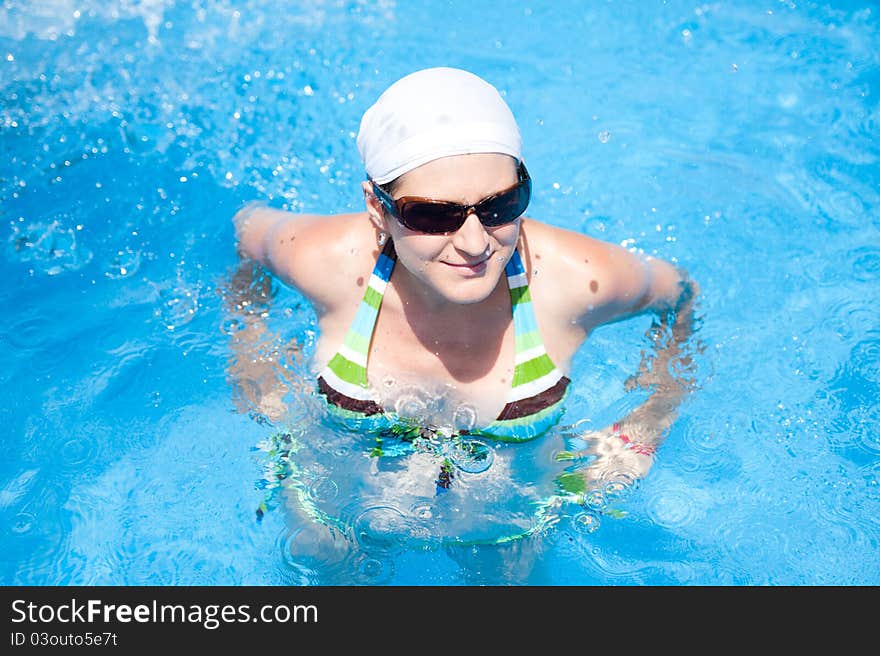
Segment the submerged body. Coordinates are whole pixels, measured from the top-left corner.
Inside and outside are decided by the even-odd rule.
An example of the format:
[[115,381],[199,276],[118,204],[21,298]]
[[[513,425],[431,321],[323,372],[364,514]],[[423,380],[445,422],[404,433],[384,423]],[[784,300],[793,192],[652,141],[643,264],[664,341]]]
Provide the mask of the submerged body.
[[[369,178],[361,184],[366,211],[340,215],[300,215],[250,204],[234,216],[239,252],[303,294],[316,310],[320,333],[311,365],[315,390],[355,429],[323,436],[280,436],[267,450],[286,456],[295,502],[288,509],[318,520],[305,534],[314,537],[294,550],[321,554],[351,543],[333,535],[352,536],[364,547],[363,535],[458,543],[514,543],[550,524],[559,500],[580,503],[589,487],[606,486],[621,472],[628,481],[645,474],[686,390],[669,382],[668,361],[690,334],[691,305],[698,288],[670,263],[526,217],[532,181],[520,153],[521,141],[513,116],[496,90],[469,72],[440,68],[417,72],[393,84],[364,115],[357,141]],[[642,371],[637,384],[654,387],[654,393],[630,415],[574,444],[549,430],[561,417],[574,355],[596,327],[646,311],[673,317],[672,344],[655,355],[653,371]],[[277,396],[262,394],[256,399],[260,413],[278,415]],[[313,493],[329,480],[330,498]]]

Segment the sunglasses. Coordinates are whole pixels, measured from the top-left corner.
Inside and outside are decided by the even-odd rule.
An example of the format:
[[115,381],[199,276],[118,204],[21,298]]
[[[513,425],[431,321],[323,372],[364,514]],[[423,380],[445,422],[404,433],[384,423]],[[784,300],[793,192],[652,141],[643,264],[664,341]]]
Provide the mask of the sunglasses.
[[421,197],[407,196],[394,199],[371,180],[374,193],[383,205],[402,225],[411,230],[424,233],[437,234],[455,232],[462,226],[471,213],[475,213],[485,227],[495,227],[511,223],[524,213],[529,203],[531,191],[531,180],[524,163],[520,162],[517,170],[518,182],[512,186],[488,197],[473,205],[467,205],[446,201],[439,201]]

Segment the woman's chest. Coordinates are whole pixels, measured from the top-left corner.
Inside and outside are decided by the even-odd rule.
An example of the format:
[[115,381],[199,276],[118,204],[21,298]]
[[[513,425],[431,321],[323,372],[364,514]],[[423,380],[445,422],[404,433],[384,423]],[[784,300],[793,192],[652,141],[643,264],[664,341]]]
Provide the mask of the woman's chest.
[[[322,369],[336,353],[344,350],[343,344],[361,344],[357,359],[366,364],[367,381],[375,400],[386,410],[439,426],[449,426],[459,430],[486,426],[496,419],[511,398],[517,367],[541,351],[545,352],[557,369],[567,375],[569,362],[583,339],[566,322],[564,326],[552,320],[552,315],[539,317],[534,321],[516,321],[511,309],[493,318],[475,316],[470,329],[446,323],[426,324],[384,306],[368,330],[357,331],[358,321],[353,317],[328,315],[322,323],[313,365]],[[525,334],[536,329],[536,334]]]
[[448,426],[460,430],[485,426],[497,418],[508,399],[515,371],[515,332],[512,322],[501,329],[494,327],[491,339],[488,330],[483,340],[458,339],[456,335],[437,333],[434,337],[416,334],[407,327],[397,327],[392,324],[377,326],[370,348],[368,362],[368,380],[384,408],[405,416],[414,416],[438,426]]

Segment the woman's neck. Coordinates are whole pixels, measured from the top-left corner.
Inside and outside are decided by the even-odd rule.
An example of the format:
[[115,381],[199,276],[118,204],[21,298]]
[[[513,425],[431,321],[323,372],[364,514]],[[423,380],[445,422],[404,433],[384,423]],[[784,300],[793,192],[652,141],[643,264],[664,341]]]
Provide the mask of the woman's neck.
[[416,336],[425,344],[467,344],[478,345],[495,332],[502,334],[510,322],[512,314],[510,297],[505,274],[501,275],[493,291],[483,300],[473,303],[461,303],[452,301],[438,293],[413,276],[406,268],[398,263],[391,277],[390,288],[394,290],[395,300]]

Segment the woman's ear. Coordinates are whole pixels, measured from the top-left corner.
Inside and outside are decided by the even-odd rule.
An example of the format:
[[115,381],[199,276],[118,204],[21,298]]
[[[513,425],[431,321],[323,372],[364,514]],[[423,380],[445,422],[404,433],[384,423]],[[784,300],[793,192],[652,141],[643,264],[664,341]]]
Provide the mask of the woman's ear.
[[373,192],[372,183],[368,181],[362,181],[362,187],[365,200],[366,210],[371,221],[379,232],[389,232],[383,205]]

